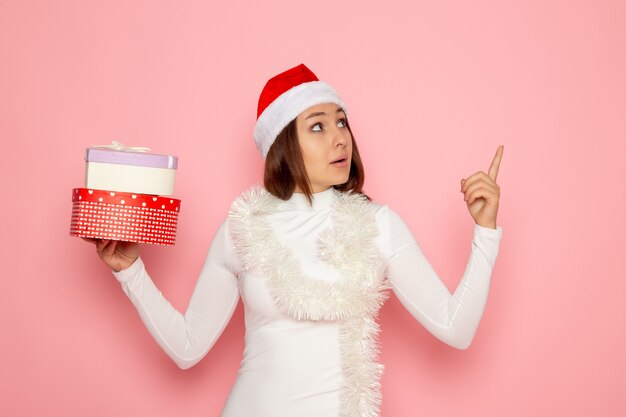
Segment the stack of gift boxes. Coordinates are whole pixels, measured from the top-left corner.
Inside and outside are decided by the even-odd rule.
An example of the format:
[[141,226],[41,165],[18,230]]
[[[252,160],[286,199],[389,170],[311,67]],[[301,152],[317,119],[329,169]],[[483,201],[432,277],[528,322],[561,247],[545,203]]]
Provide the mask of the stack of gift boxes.
[[175,176],[177,167],[177,157],[173,156],[149,153],[147,148],[127,148],[115,141],[112,145],[91,147],[86,149],[85,159],[86,163],[84,187],[73,189],[72,198],[73,205],[70,232],[71,236],[167,245],[173,245],[175,241],[177,221],[180,208],[180,200],[171,197],[174,193]]

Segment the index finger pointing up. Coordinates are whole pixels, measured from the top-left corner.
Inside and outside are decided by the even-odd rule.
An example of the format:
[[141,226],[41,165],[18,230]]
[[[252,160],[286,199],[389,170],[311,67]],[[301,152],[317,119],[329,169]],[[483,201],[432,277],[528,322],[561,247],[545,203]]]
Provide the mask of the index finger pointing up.
[[497,150],[488,172],[489,177],[496,181],[497,176],[503,152],[503,145],[500,145]]

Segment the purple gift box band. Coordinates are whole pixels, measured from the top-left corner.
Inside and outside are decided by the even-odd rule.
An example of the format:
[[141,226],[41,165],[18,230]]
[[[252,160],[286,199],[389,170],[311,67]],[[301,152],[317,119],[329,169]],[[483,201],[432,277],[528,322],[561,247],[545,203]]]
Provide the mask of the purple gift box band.
[[98,148],[86,148],[85,159],[88,162],[94,162],[118,164],[131,165],[149,167],[160,168],[177,169],[178,158],[175,156],[156,154],[141,152],[131,152]]

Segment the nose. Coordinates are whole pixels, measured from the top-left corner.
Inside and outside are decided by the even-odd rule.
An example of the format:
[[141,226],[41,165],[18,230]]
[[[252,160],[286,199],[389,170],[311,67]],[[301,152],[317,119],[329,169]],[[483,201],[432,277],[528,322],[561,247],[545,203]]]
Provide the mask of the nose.
[[339,145],[343,146],[342,147],[346,146],[349,139],[350,134],[347,128],[343,128],[335,127],[334,140],[334,145],[335,147]]

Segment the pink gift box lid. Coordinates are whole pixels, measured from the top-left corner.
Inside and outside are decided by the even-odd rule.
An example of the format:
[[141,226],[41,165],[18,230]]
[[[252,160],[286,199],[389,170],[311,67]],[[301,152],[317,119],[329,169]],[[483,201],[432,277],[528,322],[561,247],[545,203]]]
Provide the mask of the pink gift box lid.
[[174,156],[143,152],[127,151],[93,147],[86,149],[85,158],[86,162],[95,162],[117,164],[140,166],[158,168],[177,169],[178,162],[178,158]]

